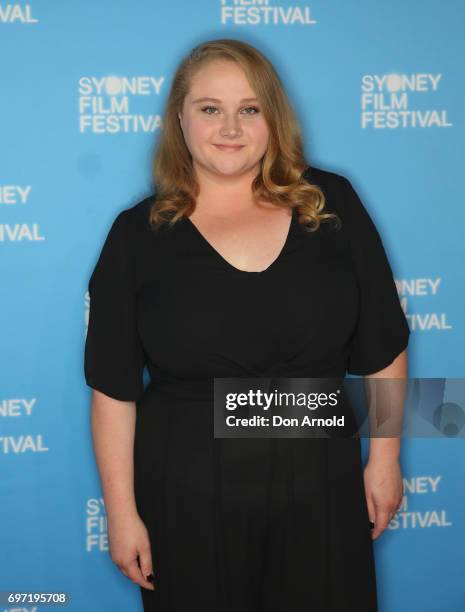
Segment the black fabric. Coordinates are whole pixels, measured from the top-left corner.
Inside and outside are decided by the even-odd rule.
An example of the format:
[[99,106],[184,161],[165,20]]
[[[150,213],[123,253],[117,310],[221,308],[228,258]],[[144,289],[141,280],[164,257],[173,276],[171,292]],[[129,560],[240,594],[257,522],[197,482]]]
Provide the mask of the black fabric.
[[[198,609],[207,612],[353,612],[377,612],[375,568],[358,439],[214,439],[213,434],[213,377],[339,377],[348,373],[365,375],[385,368],[408,346],[409,330],[382,241],[365,207],[345,176],[309,167],[304,176],[324,190],[327,211],[336,212],[343,222],[340,231],[324,223],[316,233],[307,233],[300,225],[295,209],[287,240],[278,258],[263,272],[242,272],[224,260],[188,219],[154,233],[147,222],[153,196],[121,212],[114,220],[89,283],[90,313],[85,352],[85,375],[88,385],[114,398],[137,403],[134,461],[136,503],[151,536],[156,591],[141,589],[144,610],[186,612]],[[147,366],[151,383],[143,389],[143,366]]]

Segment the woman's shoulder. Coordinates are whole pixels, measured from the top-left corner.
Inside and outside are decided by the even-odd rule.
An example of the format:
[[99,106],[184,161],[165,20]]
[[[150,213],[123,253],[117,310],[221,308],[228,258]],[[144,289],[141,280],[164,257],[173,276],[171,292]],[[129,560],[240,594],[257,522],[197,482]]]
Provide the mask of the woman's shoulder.
[[146,230],[149,226],[149,220],[151,208],[155,201],[156,195],[153,193],[142,199],[137,200],[136,203],[122,210],[119,215],[126,224],[134,230]]
[[319,167],[308,165],[302,176],[310,183],[320,187],[327,197],[340,199],[349,184],[349,180],[345,175]]
[[355,230],[360,222],[367,222],[371,224],[370,214],[358,194],[351,181],[346,175],[331,171],[318,167],[308,166],[303,175],[310,183],[319,186],[325,195],[325,210],[337,213],[341,219],[345,219],[349,225]]
[[339,182],[345,178],[344,176],[333,171],[312,165],[308,165],[304,173],[304,177],[310,181],[316,183],[319,181],[325,184],[334,184]]
[[146,242],[144,239],[150,240],[150,244],[154,244],[154,235],[162,235],[167,232],[162,231],[166,228],[166,224],[162,224],[156,231],[150,222],[150,215],[152,207],[156,200],[156,193],[153,193],[141,199],[137,200],[134,204],[125,208],[117,215],[116,220],[124,226],[127,239],[138,244]]
[[112,223],[106,239],[106,242],[113,251],[128,253],[133,257],[138,253],[146,254],[147,250],[159,246],[161,241],[154,239],[154,232],[150,223],[150,213],[151,207],[154,201],[154,196],[152,194],[139,200],[114,214]]
[[325,203],[324,212],[335,213],[342,222],[342,231],[345,233],[344,229],[347,221],[347,217],[350,216],[350,204],[348,196],[350,192],[351,186],[350,182],[345,175],[319,167],[309,165],[304,172],[303,176],[310,184],[318,186],[325,196]]
[[151,210],[156,201],[156,191],[149,195],[137,200],[131,205],[123,209],[116,217],[116,225],[120,226],[120,235],[125,243],[125,247],[134,259],[137,266],[144,267],[144,261],[150,260],[155,261],[159,258],[163,258],[183,246],[183,227],[181,223],[171,226],[167,223],[163,223],[159,226],[152,225],[150,221]]

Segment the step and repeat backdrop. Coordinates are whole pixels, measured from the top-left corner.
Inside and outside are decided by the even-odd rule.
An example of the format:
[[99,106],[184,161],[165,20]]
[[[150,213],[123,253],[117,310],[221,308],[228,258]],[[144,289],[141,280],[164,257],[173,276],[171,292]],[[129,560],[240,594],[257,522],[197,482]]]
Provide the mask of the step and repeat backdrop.
[[[257,46],[276,66],[301,123],[308,162],[349,177],[382,234],[411,331],[409,354],[409,377],[465,377],[464,260],[465,195],[464,178],[464,3],[460,0],[433,1],[371,0],[111,0],[0,2],[1,93],[0,98],[0,226],[1,278],[0,521],[1,545],[0,591],[65,592],[70,595],[69,610],[96,612],[142,610],[139,587],[128,580],[110,560],[105,510],[91,442],[90,391],[83,378],[83,354],[89,303],[87,283],[104,239],[116,215],[152,192],[151,165],[172,75],[182,57],[199,41],[235,37]],[[380,607],[381,612],[464,612],[465,606],[463,571],[465,556],[465,445],[463,425],[447,435],[403,439],[401,458],[405,493],[402,506],[375,545]],[[35,610],[34,604],[1,601],[1,610]]]

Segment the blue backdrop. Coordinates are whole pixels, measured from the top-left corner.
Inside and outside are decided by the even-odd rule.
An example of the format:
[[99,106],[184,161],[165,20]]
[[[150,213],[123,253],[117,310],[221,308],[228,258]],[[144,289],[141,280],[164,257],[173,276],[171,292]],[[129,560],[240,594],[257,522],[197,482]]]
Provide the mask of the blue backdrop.
[[[311,0],[138,0],[61,2],[50,0],[23,2],[0,0],[0,45],[2,72],[0,107],[0,236],[2,289],[1,312],[2,329],[0,427],[1,557],[0,590],[68,591],[73,599],[68,609],[93,612],[141,610],[139,588],[120,573],[109,557],[104,508],[92,447],[89,418],[90,392],[83,379],[83,353],[88,307],[87,281],[114,216],[151,192],[150,164],[172,75],[182,56],[199,41],[224,37],[242,39],[260,48],[276,66],[302,124],[308,162],[349,177],[382,234],[412,333],[409,347],[410,377],[464,377],[464,311],[464,90],[465,4],[460,0],[433,1]],[[463,571],[465,557],[464,438],[456,439],[404,439],[401,458],[405,484],[404,505],[375,545],[381,612],[464,612],[465,606]]]

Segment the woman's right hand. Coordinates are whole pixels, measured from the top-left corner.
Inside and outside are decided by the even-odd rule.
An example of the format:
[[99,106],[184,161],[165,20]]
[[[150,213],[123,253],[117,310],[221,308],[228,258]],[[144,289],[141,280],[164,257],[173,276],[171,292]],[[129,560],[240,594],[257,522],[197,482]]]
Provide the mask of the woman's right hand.
[[112,561],[117,565],[121,572],[134,582],[143,587],[150,590],[154,590],[154,585],[145,578],[153,572],[150,542],[148,531],[140,516],[137,514],[130,517],[108,519],[108,533],[110,545],[110,553]]

